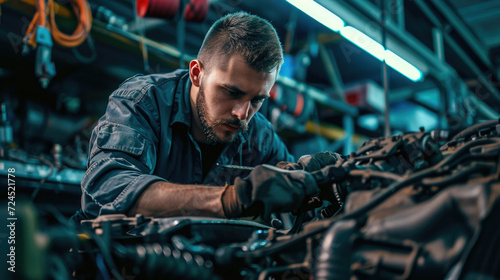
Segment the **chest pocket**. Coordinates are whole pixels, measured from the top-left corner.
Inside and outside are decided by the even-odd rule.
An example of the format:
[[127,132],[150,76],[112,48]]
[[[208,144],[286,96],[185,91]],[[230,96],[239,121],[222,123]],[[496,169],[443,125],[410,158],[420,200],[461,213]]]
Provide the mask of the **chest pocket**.
[[149,141],[141,134],[136,130],[127,126],[113,123],[106,123],[100,128],[96,142],[99,149],[104,150],[123,152],[132,156],[138,160],[148,168],[150,173],[153,170],[156,164],[155,148],[153,144]]

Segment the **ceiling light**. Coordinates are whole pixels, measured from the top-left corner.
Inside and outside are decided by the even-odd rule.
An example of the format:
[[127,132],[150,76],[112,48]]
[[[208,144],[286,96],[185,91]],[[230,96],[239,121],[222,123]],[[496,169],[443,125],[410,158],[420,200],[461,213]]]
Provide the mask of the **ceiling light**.
[[391,51],[386,49],[385,54],[385,60],[387,64],[388,65],[396,70],[413,81],[418,81],[422,79],[422,72],[414,66],[402,58]]
[[371,54],[379,60],[382,61],[385,56],[385,50],[383,46],[354,27],[348,26],[343,27],[340,32],[342,36],[350,41],[367,52]]
[[423,75],[421,71],[417,68],[390,50],[386,50],[382,45],[359,30],[351,26],[344,26],[344,21],[339,17],[313,0],[285,0],[293,5],[319,22],[334,31],[340,33],[340,35],[372,55],[376,58],[381,61],[385,60],[388,65],[408,78],[413,81],[418,81],[422,79]]
[[344,25],[344,21],[339,17],[334,14],[333,13],[316,2],[312,0],[286,0],[291,4],[319,22],[334,31],[339,31]]

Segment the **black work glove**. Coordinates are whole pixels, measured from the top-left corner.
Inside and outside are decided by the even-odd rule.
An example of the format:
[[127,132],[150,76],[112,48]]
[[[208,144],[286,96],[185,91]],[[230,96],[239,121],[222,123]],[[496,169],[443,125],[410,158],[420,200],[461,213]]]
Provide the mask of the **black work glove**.
[[324,151],[326,152],[321,152],[310,155],[305,155],[299,158],[299,159],[296,163],[284,161],[279,162],[276,166],[283,169],[290,170],[304,170],[310,172],[318,170],[326,166],[335,164],[337,161],[342,159],[340,155],[329,151]]
[[315,195],[320,191],[313,176],[309,173],[301,170],[291,171],[285,170],[269,165],[258,165],[246,178],[237,177],[233,185],[226,186],[221,196],[222,207],[226,217],[229,218],[260,215],[264,221],[269,221],[271,213],[278,212],[289,212],[296,209],[305,201],[306,197]]

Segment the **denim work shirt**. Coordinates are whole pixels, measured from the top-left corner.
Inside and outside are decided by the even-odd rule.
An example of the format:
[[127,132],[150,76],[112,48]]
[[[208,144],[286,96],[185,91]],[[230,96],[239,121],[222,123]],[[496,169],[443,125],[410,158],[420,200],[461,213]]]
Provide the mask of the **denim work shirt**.
[[[183,184],[197,184],[223,186],[227,183],[232,184],[235,177],[247,175],[241,171],[222,169],[214,164],[204,180],[200,148],[189,131],[192,119],[192,111],[190,103],[190,78],[187,70],[178,70],[169,74],[139,75],[130,78],[111,94],[105,114],[99,121],[92,134],[89,147],[89,159],[86,173],[82,180],[82,208],[84,216],[93,217],[103,214],[122,213],[126,214],[139,196],[149,185],[156,181],[166,181]],[[223,150],[215,163],[251,166],[267,163],[274,165],[278,162],[284,160],[290,161],[294,160],[268,120],[258,111],[248,124],[248,130],[240,133]]]

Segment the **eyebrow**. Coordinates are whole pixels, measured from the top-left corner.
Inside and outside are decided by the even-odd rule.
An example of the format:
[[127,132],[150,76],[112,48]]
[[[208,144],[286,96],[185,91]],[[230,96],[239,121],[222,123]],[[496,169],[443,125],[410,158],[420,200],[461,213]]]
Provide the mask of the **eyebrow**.
[[[228,84],[222,84],[222,86],[241,95],[245,95],[248,94],[244,91],[240,89],[236,86]],[[270,97],[270,95],[266,94],[260,94],[256,96],[255,97],[255,98],[262,99],[266,99]]]

